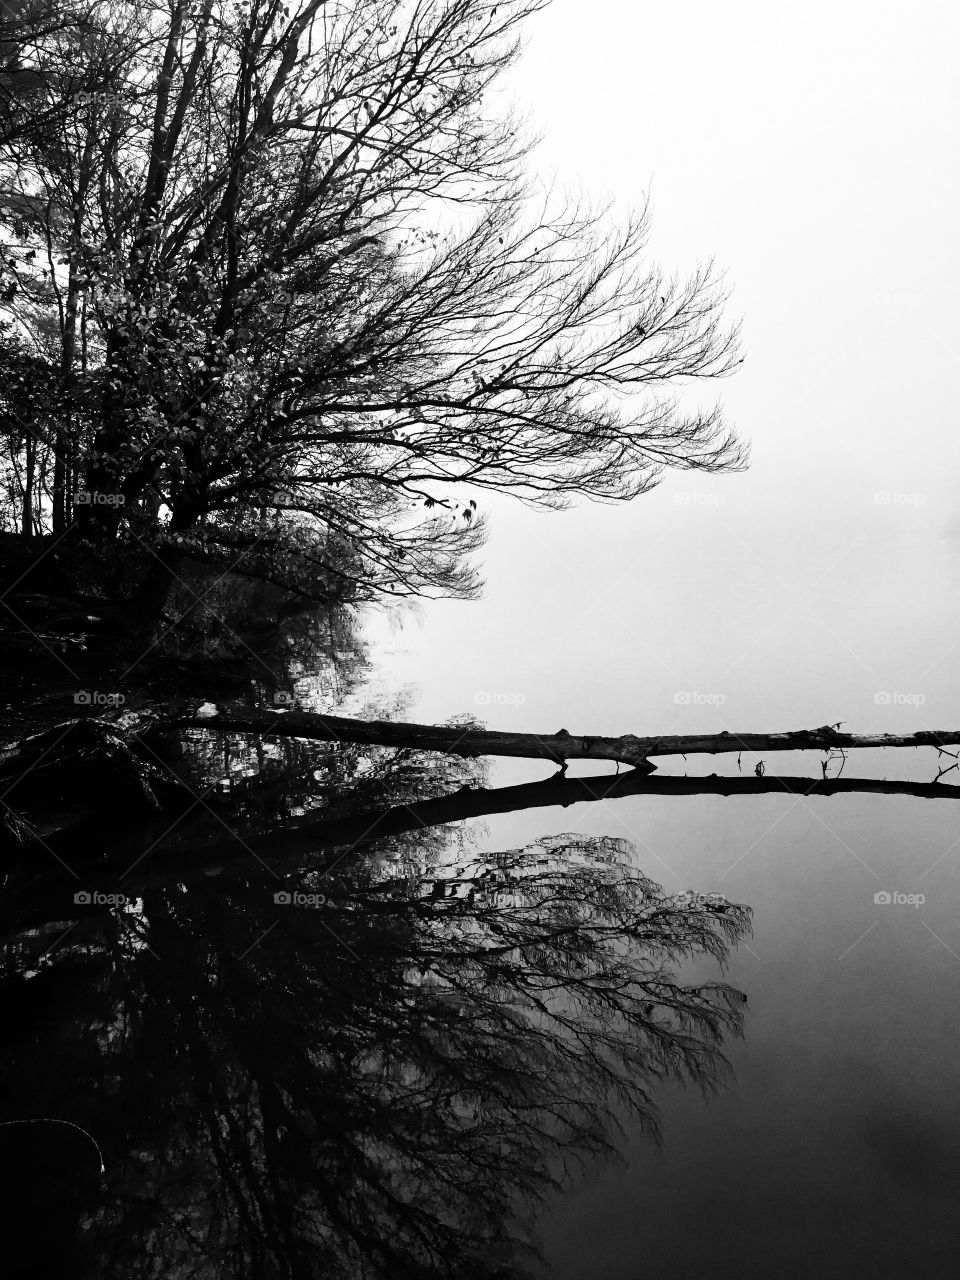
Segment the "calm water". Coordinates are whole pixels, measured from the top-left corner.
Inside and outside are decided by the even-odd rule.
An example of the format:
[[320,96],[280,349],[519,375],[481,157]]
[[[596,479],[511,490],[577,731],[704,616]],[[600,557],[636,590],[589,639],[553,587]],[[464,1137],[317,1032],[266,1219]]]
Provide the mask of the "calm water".
[[[960,1178],[960,1135],[954,1099],[960,1048],[960,808],[949,802],[880,794],[801,798],[776,794],[749,798],[646,796],[498,818],[487,823],[493,845],[566,829],[625,837],[635,845],[637,865],[671,891],[718,891],[753,908],[754,935],[732,953],[728,978],[749,997],[745,1038],[728,1046],[737,1081],[725,1096],[703,1103],[693,1091],[670,1086],[660,1095],[665,1143],[659,1153],[628,1123],[627,1166],[595,1170],[544,1215],[549,1274],[566,1278],[726,1276],[941,1276],[952,1271],[960,1235],[955,1219]],[[958,720],[955,516],[931,461],[916,461],[924,502],[874,505],[851,484],[841,500],[837,474],[780,493],[777,510],[764,480],[752,476],[699,490],[724,501],[677,503],[668,485],[627,513],[589,510],[560,518],[514,517],[489,550],[490,599],[475,612],[447,605],[382,640],[392,666],[420,685],[419,718],[433,720],[469,705],[491,723],[518,729],[612,733],[787,729],[836,721],[861,732],[944,727]],[[851,753],[842,776],[931,781],[943,765],[931,751]],[[662,761],[663,772],[738,774],[733,756]],[[820,776],[820,759],[798,755],[767,758],[767,774]],[[536,767],[506,762],[493,770],[503,783],[542,774]],[[874,900],[884,892],[925,898],[921,905]],[[874,477],[894,491],[893,466]],[[743,775],[752,777],[757,756],[743,756]]]
[[[566,1200],[547,1222],[552,1275],[568,1277],[688,1276],[707,1268],[713,1276],[941,1276],[951,1273],[960,1237],[956,1214],[960,1180],[960,1128],[955,1105],[957,1064],[960,1059],[960,938],[956,849],[957,821],[950,803],[879,796],[800,800],[773,797],[754,800],[623,800],[605,815],[608,829],[644,833],[639,856],[644,867],[669,868],[692,885],[719,890],[754,907],[754,937],[732,958],[729,979],[750,997],[745,1041],[730,1049],[737,1082],[728,1096],[703,1106],[688,1092],[671,1092],[663,1101],[665,1144],[661,1155],[633,1138],[628,1168],[598,1175]],[[922,906],[875,904],[878,889],[926,895]],[[590,812],[583,826],[592,831],[602,820]]]
[[[53,858],[7,877],[3,893],[5,1030],[3,1112],[0,1142],[13,1178],[3,1250],[12,1274],[95,1276],[507,1276],[523,1274],[524,1245],[539,1227],[546,1257],[539,1273],[574,1280],[655,1276],[943,1276],[953,1270],[960,1163],[955,1098],[960,982],[960,805],[896,795],[799,796],[788,791],[740,798],[639,794],[560,806],[534,790],[523,808],[438,827],[420,802],[466,785],[519,786],[550,774],[537,762],[472,763],[366,751],[211,745],[195,739],[178,761],[214,792],[183,826],[104,834],[128,876]],[[374,646],[366,667],[345,634],[330,641],[345,657],[295,684],[301,705],[439,721],[466,712],[502,728],[601,733],[785,729],[841,719],[858,731],[947,727],[956,719],[955,596],[938,514],[891,510],[886,539],[850,543],[842,611],[808,585],[834,572],[819,534],[780,566],[785,586],[737,551],[746,522],[767,529],[747,487],[742,506],[676,504],[657,493],[626,515],[580,511],[549,527],[565,534],[549,544],[533,515],[507,523],[490,547],[491,598],[478,606],[440,606],[398,629],[368,619]],[[850,753],[842,776],[931,781],[938,761],[930,751]],[[613,1035],[603,1000],[576,984],[620,965],[638,987]],[[909,633],[882,616],[875,585],[883,561],[891,598],[913,591],[927,611]],[[589,930],[631,909],[655,913],[632,952],[616,928],[598,952]],[[660,774],[738,776],[736,757],[660,760]],[[622,538],[663,538],[670,555],[633,570],[616,551]],[[819,759],[783,754],[767,762],[767,777],[819,776]],[[605,1088],[587,1044],[619,1047],[619,1094]],[[128,895],[123,911],[73,901],[79,887]],[[693,989],[722,979],[731,999],[704,1012]],[[561,950],[535,932],[560,923]],[[577,1158],[561,1191],[562,1151]],[[690,1077],[722,1086],[705,1099]]]
[[[749,910],[720,893],[700,900],[667,893],[637,869],[629,842],[572,832],[495,850],[472,829],[431,824],[422,796],[483,783],[482,764],[436,763],[410,753],[315,748],[210,752],[198,742],[180,762],[199,785],[216,775],[227,784],[180,822],[113,837],[111,866],[65,847],[58,870],[11,867],[3,900],[5,1017],[3,1151],[17,1175],[4,1198],[4,1255],[11,1274],[99,1276],[520,1276],[543,1201],[570,1171],[616,1149],[616,1106],[649,1135],[657,1130],[656,1098],[664,1078],[687,1078],[708,1087],[725,1077],[722,1043],[743,1029],[743,995],[715,978],[717,963],[749,932]],[[256,763],[265,783],[252,802],[246,779]],[[264,795],[285,812],[264,813]]]
[[[424,826],[417,799],[468,784],[512,785],[544,776],[542,766],[468,764],[328,748],[252,750],[189,750],[197,778],[232,777],[232,790],[176,830],[130,835],[129,858],[147,855],[121,879],[84,869],[91,890],[124,891],[126,907],[77,906],[68,873],[16,876],[6,884],[4,1118],[31,1121],[0,1130],[6,1160],[18,1173],[7,1196],[5,1253],[14,1274],[96,1276],[515,1276],[535,1225],[545,1238],[545,1274],[562,1277],[767,1276],[948,1275],[958,1240],[955,1209],[960,1178],[954,1093],[960,980],[954,804],[891,796],[638,796],[507,813],[447,826]],[[641,1021],[628,1034],[582,981],[601,970],[593,942],[550,944],[556,927],[585,929],[639,906],[650,924],[639,949],[613,937],[606,961],[642,984]],[[253,764],[265,773],[290,830],[319,817],[311,843],[258,864],[259,839],[278,819],[239,799]],[[596,1064],[612,1043],[626,1046],[617,1067],[633,1103],[605,1092]],[[406,829],[373,841],[352,836],[384,809],[407,815]],[[734,990],[705,1017],[693,992],[721,978]],[[254,857],[235,869],[223,839],[225,820]],[[565,1150],[581,1159],[573,1184],[552,1192]],[[881,891],[924,896],[921,905],[875,902]],[[880,776],[864,752],[844,772]],[[722,1091],[705,1099],[689,1078],[699,1076]],[[735,1071],[726,1081],[714,1054],[719,1046]],[[785,755],[780,774],[799,773],[801,762]],[[664,1145],[651,1137],[656,1112]]]
[[[960,804],[892,796],[644,796],[511,812],[443,830],[418,825],[416,800],[480,779],[455,763],[193,747],[206,781],[236,780],[183,830],[153,829],[118,837],[131,873],[122,886],[98,867],[71,873],[52,858],[2,883],[4,1043],[0,1074],[5,1273],[38,1277],[508,1277],[523,1259],[518,1239],[537,1223],[545,1239],[544,1274],[562,1280],[943,1277],[956,1272],[960,1147],[955,1097],[960,1045]],[[791,729],[837,721],[862,732],[960,725],[960,572],[955,411],[960,191],[956,155],[956,14],[943,6],[770,5],[600,6],[585,24],[582,6],[558,0],[539,19],[511,87],[545,138],[539,168],[625,209],[653,187],[655,256],[668,272],[715,253],[745,320],[745,370],[717,391],[754,453],[748,474],[722,478],[675,476],[628,509],[584,509],[546,518],[476,496],[494,521],[482,604],[428,606],[398,629],[375,617],[375,668],[352,694],[324,671],[304,694],[323,708],[402,710],[396,693],[409,683],[408,713],[431,723],[467,711],[500,728],[604,734]],[[539,928],[550,874],[578,868],[559,900],[570,921],[614,870],[638,902],[667,904],[632,972],[643,979],[669,942],[675,978],[639,1007],[669,1049],[686,985],[721,978],[747,996],[741,1038],[720,1027],[733,1075],[716,1097],[647,1075],[658,1065],[645,1033],[628,1076],[657,1104],[663,1147],[652,1143],[649,1112],[613,1098],[606,1117],[590,1063],[516,1021],[532,995],[523,970],[469,953],[504,928]],[[688,888],[752,908],[752,933],[730,938],[727,970],[695,952],[709,919],[676,906]],[[257,859],[245,846],[314,804],[331,820],[311,849]],[[931,780],[932,752],[851,755],[843,775]],[[337,861],[363,817],[409,801],[408,828]],[[572,1187],[551,1191],[560,1141],[573,1135],[585,1161]],[[87,889],[130,893],[124,912],[73,902],[81,876]],[[489,782],[507,786],[544,777],[542,765],[491,764]],[[728,759],[662,761],[665,772],[737,772]],[[778,758],[767,773],[819,775],[819,760]],[[589,947],[542,953],[570,979]],[[521,893],[489,880],[521,866],[533,877]],[[278,875],[288,889],[331,901],[276,905]],[[459,866],[458,895],[438,896],[435,885]],[[626,1156],[621,1166],[599,1158],[605,1134]],[[921,905],[874,901],[878,893],[924,896]],[[270,779],[242,797],[244,770]]]

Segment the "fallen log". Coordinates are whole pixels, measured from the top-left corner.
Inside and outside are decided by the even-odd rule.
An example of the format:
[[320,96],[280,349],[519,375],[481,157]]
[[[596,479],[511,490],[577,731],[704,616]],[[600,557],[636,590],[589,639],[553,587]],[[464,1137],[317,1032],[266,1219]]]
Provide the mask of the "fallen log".
[[548,759],[565,769],[567,761],[581,759],[610,761],[651,773],[656,767],[649,757],[739,752],[758,753],[803,750],[824,751],[931,746],[937,748],[960,744],[960,730],[926,730],[907,735],[842,733],[834,724],[814,729],[767,733],[736,733],[641,736],[631,735],[609,736],[572,734],[563,729],[545,734],[497,731],[462,725],[432,726],[412,723],[366,720],[284,709],[256,709],[207,703],[170,710],[155,709],[139,730],[132,721],[129,727],[144,737],[190,729],[385,746],[468,756],[501,756]]
[[652,756],[812,750],[829,753],[845,750],[931,746],[942,751],[960,743],[960,730],[926,730],[907,735],[842,733],[836,725],[788,732],[639,736],[578,735],[561,730],[553,734],[515,733],[484,729],[473,724],[431,725],[358,719],[285,709],[262,709],[192,700],[151,704],[98,717],[80,717],[0,748],[0,778],[14,810],[0,833],[0,846],[29,846],[32,835],[48,840],[57,830],[70,828],[88,812],[109,801],[111,810],[155,811],[194,803],[190,787],[161,764],[160,740],[166,735],[187,730],[350,743],[470,757],[505,756],[551,760],[564,773],[569,760],[599,760],[630,766],[633,773],[645,776],[656,771]]
[[489,755],[547,759],[564,767],[569,759],[591,759],[626,764],[647,773],[656,768],[634,744],[642,740],[629,737],[575,736],[563,730],[556,734],[513,733],[460,725],[433,726],[402,722],[367,720],[283,709],[272,710],[206,705],[169,714],[159,713],[140,729],[128,720],[129,727],[145,742],[160,734],[191,729],[382,746],[472,757]]

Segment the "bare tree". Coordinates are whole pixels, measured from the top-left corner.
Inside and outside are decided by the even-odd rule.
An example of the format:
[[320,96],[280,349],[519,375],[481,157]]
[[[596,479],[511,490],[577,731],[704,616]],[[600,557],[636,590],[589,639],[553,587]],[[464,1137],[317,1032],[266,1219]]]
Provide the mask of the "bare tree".
[[[722,377],[737,363],[736,334],[722,326],[723,285],[710,265],[686,279],[668,279],[646,259],[647,208],[614,230],[603,212],[541,190],[522,176],[528,146],[517,121],[494,114],[490,90],[518,53],[521,24],[543,7],[539,0],[361,0],[360,4],[258,0],[242,8],[195,0],[115,0],[83,47],[90,77],[114,86],[85,102],[60,150],[32,147],[28,168],[66,218],[43,230],[67,263],[63,369],[80,308],[87,362],[78,391],[90,417],[57,447],[66,456],[56,493],[81,487],[87,500],[72,512],[90,543],[143,550],[142,608],[155,614],[185,556],[324,599],[339,582],[363,599],[383,593],[476,595],[480,581],[466,556],[483,541],[483,493],[506,492],[534,505],[559,508],[576,495],[623,501],[649,490],[667,466],[713,470],[741,467],[745,455],[717,408],[688,411],[665,392],[673,384]],[[70,515],[69,496],[52,513],[59,528]]]

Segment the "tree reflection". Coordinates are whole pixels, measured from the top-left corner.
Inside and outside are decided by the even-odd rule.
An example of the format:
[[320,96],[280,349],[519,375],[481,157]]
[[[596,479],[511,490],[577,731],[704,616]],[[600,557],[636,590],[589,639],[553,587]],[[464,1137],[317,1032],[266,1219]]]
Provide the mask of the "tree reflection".
[[17,1139],[23,1186],[18,1254],[42,1263],[54,1249],[51,1216],[82,1228],[83,1257],[70,1257],[73,1273],[102,1276],[507,1278],[527,1275],[535,1257],[532,1220],[538,1201],[583,1159],[615,1150],[615,1112],[630,1113],[656,1136],[655,1088],[667,1076],[713,1088],[724,1075],[723,1036],[741,1031],[743,997],[723,982],[682,981],[673,970],[704,959],[719,963],[749,928],[749,910],[717,899],[669,898],[637,870],[628,843],[565,835],[490,857],[456,849],[457,862],[424,861],[418,836],[409,835],[321,873],[304,869],[284,887],[304,905],[274,903],[275,881],[267,875],[151,889],[135,907],[87,921],[87,937],[65,939],[42,965],[19,938],[7,943],[15,1058],[3,1051],[7,1093],[21,1113],[79,1118],[105,1150],[107,1171],[100,1187],[80,1148],[31,1140]]

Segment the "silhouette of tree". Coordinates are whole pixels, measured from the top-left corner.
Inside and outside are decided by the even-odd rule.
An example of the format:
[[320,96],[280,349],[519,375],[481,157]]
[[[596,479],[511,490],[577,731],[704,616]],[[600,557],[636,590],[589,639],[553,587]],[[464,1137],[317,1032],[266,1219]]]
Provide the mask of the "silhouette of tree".
[[682,982],[671,970],[701,956],[722,962],[750,925],[748,909],[716,899],[668,898],[636,869],[627,843],[564,835],[500,855],[462,855],[443,872],[424,868],[418,836],[411,834],[387,870],[376,846],[327,873],[302,872],[299,892],[325,895],[324,906],[274,905],[275,882],[264,875],[150,890],[135,910],[91,918],[79,943],[65,939],[33,979],[38,962],[8,936],[8,982],[18,989],[75,970],[80,976],[40,1027],[29,998],[14,1003],[16,1066],[2,1059],[7,1093],[23,1109],[77,1115],[105,1152],[105,1186],[84,1182],[61,1204],[60,1186],[76,1179],[80,1147],[57,1168],[49,1144],[20,1142],[22,1195],[19,1254],[43,1261],[57,1246],[31,1235],[31,1222],[61,1215],[60,1237],[80,1220],[82,1274],[221,1277],[465,1277],[505,1280],[528,1275],[536,1257],[534,1217],[541,1196],[573,1175],[581,1161],[616,1152],[616,1110],[629,1112],[656,1138],[655,1087],[670,1077],[711,1089],[724,1077],[722,1038],[741,1029],[743,997],[723,982]]
[[722,287],[711,266],[669,281],[645,257],[647,209],[611,230],[602,211],[537,191],[521,174],[528,147],[515,120],[494,113],[492,87],[517,56],[520,24],[543,7],[539,0],[362,0],[361,5],[265,0],[234,7],[215,0],[113,0],[92,28],[62,33],[37,60],[40,73],[72,56],[81,94],[56,140],[21,138],[8,166],[24,240],[54,259],[40,273],[24,265],[10,309],[28,330],[54,312],[69,416],[54,444],[56,472],[48,526],[58,534],[75,521],[104,556],[124,551],[139,567],[138,601],[148,614],[160,608],[186,559],[281,586],[306,600],[425,594],[475,595],[480,581],[466,557],[483,541],[483,494],[505,492],[537,506],[560,507],[575,495],[627,500],[651,488],[666,466],[712,470],[741,466],[744,454],[717,408],[688,412],[662,394],[672,383],[721,377],[736,365],[736,335],[721,326]]

